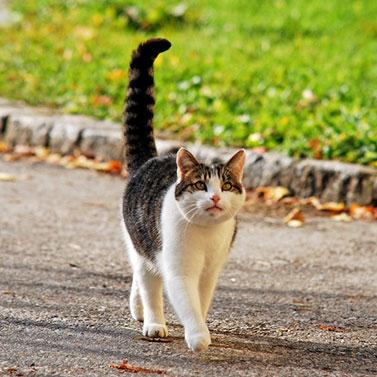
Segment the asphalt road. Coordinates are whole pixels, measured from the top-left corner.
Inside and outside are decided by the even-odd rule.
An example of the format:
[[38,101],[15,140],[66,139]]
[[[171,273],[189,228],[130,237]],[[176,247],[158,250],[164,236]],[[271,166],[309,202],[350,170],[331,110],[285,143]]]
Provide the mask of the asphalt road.
[[194,354],[184,345],[182,329],[170,309],[168,317],[172,341],[168,343],[148,342],[140,338],[140,324],[131,320],[127,303],[130,284],[130,270],[121,240],[119,206],[124,183],[121,178],[82,170],[72,170],[24,161],[7,163],[0,161],[0,171],[17,175],[15,182],[0,182],[0,375],[37,376],[119,376],[122,372],[108,366],[126,359],[133,365],[165,372],[172,376],[377,376],[377,224],[364,222],[340,223],[324,218],[309,218],[302,229],[287,228],[280,219],[259,214],[242,214],[239,234],[228,264],[221,278],[209,320],[214,345],[206,353]]

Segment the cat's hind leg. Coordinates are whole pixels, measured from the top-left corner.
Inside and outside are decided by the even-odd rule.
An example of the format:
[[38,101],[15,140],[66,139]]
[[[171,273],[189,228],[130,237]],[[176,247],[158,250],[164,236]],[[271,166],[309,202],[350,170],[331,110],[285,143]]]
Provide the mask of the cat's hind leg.
[[133,272],[133,278],[130,295],[130,310],[133,318],[144,321],[143,330],[143,335],[151,337],[164,337],[168,335],[166,324],[163,311],[163,287],[162,280],[151,268],[148,261],[136,250],[128,233],[124,226],[124,237],[129,257]]
[[143,328],[143,335],[150,337],[166,337],[168,333],[164,316],[163,307],[163,285],[161,277],[156,275],[155,273],[149,270],[144,266],[140,266],[135,272],[137,281],[137,285],[140,295],[144,311],[143,312],[144,321]]
[[140,294],[135,276],[133,276],[133,278],[130,292],[130,296],[129,300],[131,316],[136,320],[142,322],[144,318],[143,315],[143,307]]

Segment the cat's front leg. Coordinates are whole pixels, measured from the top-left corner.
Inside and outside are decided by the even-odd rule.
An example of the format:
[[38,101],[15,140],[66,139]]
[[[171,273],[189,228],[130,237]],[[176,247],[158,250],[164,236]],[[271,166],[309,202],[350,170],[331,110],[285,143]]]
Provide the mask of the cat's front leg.
[[221,269],[211,269],[213,270],[206,271],[201,277],[199,284],[200,298],[203,317],[205,321],[207,318],[208,311],[210,307],[218,278],[219,273]]
[[199,281],[204,262],[203,258],[191,256],[185,260],[178,261],[173,258],[169,257],[165,258],[164,263],[164,278],[168,295],[171,303],[184,327],[185,333],[185,339],[188,346],[191,350],[197,352],[206,350],[211,342],[209,331],[202,314],[199,290]]

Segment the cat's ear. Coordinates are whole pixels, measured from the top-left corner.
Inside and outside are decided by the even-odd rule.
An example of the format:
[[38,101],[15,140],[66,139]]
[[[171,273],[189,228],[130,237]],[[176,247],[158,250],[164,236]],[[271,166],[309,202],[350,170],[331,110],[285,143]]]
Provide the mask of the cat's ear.
[[177,153],[176,157],[177,171],[178,179],[180,180],[199,163],[193,155],[186,149],[182,147]]
[[234,154],[227,163],[226,165],[232,172],[236,177],[239,182],[241,182],[242,181],[244,165],[245,165],[246,154],[244,149],[241,149]]

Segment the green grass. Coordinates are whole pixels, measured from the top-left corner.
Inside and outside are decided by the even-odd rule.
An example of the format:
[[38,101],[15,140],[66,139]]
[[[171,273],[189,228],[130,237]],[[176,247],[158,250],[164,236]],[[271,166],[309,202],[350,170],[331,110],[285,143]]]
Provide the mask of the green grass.
[[130,54],[140,41],[152,36],[164,36],[172,41],[173,47],[156,61],[157,104],[155,128],[177,137],[218,145],[261,147],[284,152],[290,155],[342,160],[377,166],[377,2],[372,0],[316,0],[273,0],[186,0],[187,9],[177,7],[178,1],[133,1],[138,6],[131,8],[132,1],[110,0],[27,0],[14,0],[11,7],[20,15],[18,24],[0,31],[0,95],[25,100],[34,105],[42,104],[58,107],[68,112],[89,114],[102,118],[120,119]]

